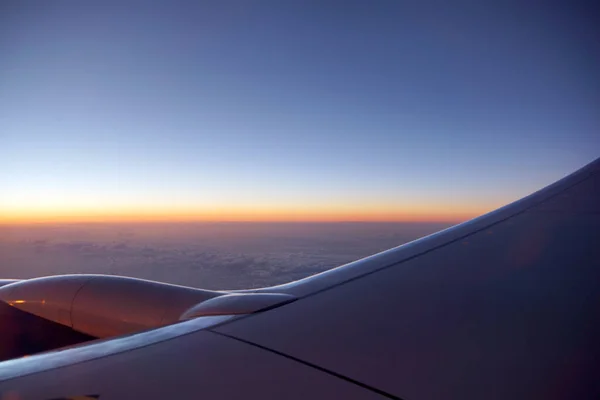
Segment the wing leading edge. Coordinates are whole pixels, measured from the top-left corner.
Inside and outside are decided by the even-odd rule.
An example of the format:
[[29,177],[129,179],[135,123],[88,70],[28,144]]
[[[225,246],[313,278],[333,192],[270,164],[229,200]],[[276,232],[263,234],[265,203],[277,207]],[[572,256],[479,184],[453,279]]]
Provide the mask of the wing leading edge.
[[319,287],[295,302],[267,313],[253,315],[215,328],[218,332],[298,358],[406,399],[597,398],[600,392],[597,372],[600,368],[600,290],[600,159],[578,172],[524,199],[470,222],[372,258],[371,270],[359,271],[360,262],[351,267],[355,276],[344,276],[332,285],[323,288],[306,280],[302,285]]

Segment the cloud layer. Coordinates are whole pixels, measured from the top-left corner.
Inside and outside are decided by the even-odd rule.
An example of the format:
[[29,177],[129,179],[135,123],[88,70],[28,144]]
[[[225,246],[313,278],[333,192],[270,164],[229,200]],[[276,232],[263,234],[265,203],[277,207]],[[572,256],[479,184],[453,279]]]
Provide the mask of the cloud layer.
[[274,285],[302,278],[393,247],[445,228],[448,224],[426,223],[224,223],[164,224],[87,224],[20,226],[0,226],[0,278],[27,278],[49,275],[77,273],[97,273],[129,276],[209,289],[240,289]]

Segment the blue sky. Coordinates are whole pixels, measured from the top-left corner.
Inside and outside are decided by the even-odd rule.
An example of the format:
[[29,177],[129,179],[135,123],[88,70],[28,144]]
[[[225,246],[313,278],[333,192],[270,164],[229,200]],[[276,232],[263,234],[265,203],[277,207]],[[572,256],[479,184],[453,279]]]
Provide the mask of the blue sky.
[[523,3],[491,5],[484,1],[465,6],[419,2],[418,6],[394,1],[366,2],[135,2],[14,2],[3,2],[0,23],[0,219],[17,215],[68,214],[70,210],[109,214],[117,210],[145,210],[148,214],[176,210],[283,208],[302,217],[307,209],[347,209],[346,215],[366,209],[431,211],[432,215],[470,210],[475,214],[506,203],[543,186],[596,158],[600,147],[600,85],[596,71],[600,70],[596,29],[589,11],[574,4],[534,6]]

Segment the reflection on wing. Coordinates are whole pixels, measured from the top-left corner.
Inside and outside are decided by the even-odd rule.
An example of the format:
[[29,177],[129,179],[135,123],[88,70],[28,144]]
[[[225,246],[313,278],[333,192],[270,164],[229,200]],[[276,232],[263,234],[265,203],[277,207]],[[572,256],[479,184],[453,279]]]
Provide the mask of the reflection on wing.
[[496,212],[444,232],[357,263],[324,274],[330,285],[324,287],[317,277],[295,283],[289,290],[306,293],[303,298],[267,313],[253,315],[215,328],[222,334],[306,361],[406,399],[589,398],[600,392],[597,372],[600,368],[600,290],[600,160],[551,187]]

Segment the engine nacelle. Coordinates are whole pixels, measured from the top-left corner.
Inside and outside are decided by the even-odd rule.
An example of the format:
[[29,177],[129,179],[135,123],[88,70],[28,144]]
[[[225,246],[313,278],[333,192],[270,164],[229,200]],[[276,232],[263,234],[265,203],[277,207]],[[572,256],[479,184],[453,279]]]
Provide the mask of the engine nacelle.
[[166,325],[179,321],[182,314],[191,307],[205,300],[219,296],[225,293],[125,277],[101,275],[60,275],[19,281],[0,287],[0,300],[22,310],[46,319],[68,326],[77,331],[101,338],[125,334]]

